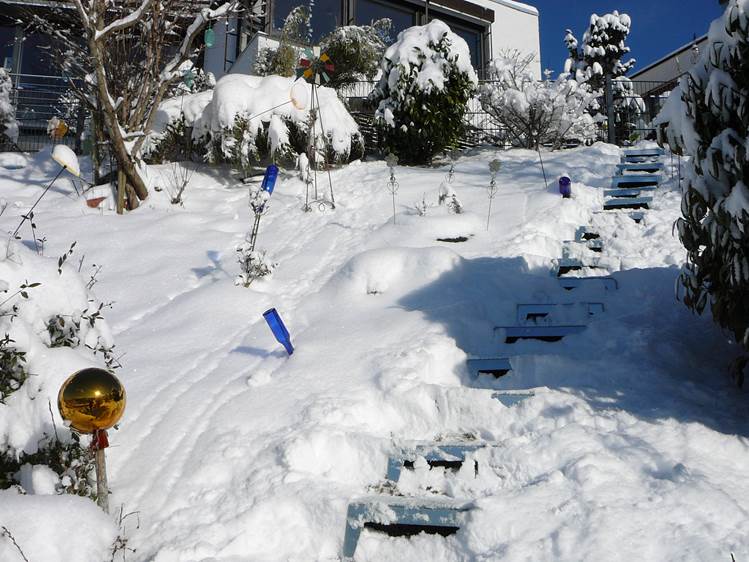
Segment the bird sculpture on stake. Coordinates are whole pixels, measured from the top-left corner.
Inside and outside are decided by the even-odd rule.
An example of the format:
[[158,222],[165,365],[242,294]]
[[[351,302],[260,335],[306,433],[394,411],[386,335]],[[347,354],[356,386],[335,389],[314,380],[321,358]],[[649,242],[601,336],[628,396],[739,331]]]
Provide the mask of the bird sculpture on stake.
[[[309,121],[310,141],[308,149],[308,158],[311,163],[313,174],[314,199],[310,202],[310,182],[307,183],[306,197],[304,211],[311,211],[310,203],[317,203],[319,210],[324,211],[328,206],[335,210],[335,200],[330,167],[327,161],[327,138],[322,120],[318,89],[322,82],[331,82],[329,73],[333,73],[335,67],[330,58],[326,53],[319,54],[319,47],[313,50],[306,49],[297,67],[297,77],[309,82],[312,88]],[[323,140],[324,149],[323,156],[325,166],[327,171],[330,194],[330,201],[324,198],[319,197],[317,186],[317,158],[318,150],[315,131],[317,120],[320,124],[320,134]]]
[[64,382],[58,393],[58,408],[62,418],[70,423],[70,427],[77,432],[92,435],[91,447],[95,454],[95,459],[97,482],[97,503],[105,512],[109,514],[109,492],[106,472],[105,449],[109,446],[107,430],[115,425],[123,415],[126,403],[126,394],[123,385],[111,372],[98,368],[87,368],[74,373]]

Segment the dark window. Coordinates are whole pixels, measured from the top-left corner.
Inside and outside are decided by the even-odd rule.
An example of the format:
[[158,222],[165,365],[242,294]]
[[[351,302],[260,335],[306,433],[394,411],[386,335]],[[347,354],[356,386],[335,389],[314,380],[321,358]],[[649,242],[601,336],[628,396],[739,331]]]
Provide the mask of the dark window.
[[355,10],[356,14],[355,19],[357,25],[366,25],[383,18],[389,18],[392,23],[390,34],[390,43],[394,42],[397,38],[398,33],[414,25],[416,13],[414,10],[384,2],[380,2],[373,0],[357,0],[355,4]]
[[49,49],[50,41],[46,36],[40,33],[32,33],[27,35],[23,42],[21,60],[21,73],[24,74],[50,76],[60,76],[61,74],[58,68],[54,65],[50,59]]
[[451,28],[452,32],[464,39],[468,45],[470,52],[472,66],[476,69],[481,69],[483,65],[482,38],[484,33],[483,29],[476,25],[471,25],[471,23],[459,20],[456,18],[438,13],[434,13],[433,18],[441,20]]
[[455,26],[451,26],[452,31],[466,41],[470,50],[471,60],[471,64],[475,69],[479,69],[481,64],[481,35],[479,32],[461,28]]
[[[341,25],[342,19],[342,4],[341,0],[315,0],[312,10],[311,18],[312,38],[313,43],[317,43],[319,39],[333,31],[337,26]],[[308,3],[298,0],[276,0],[273,7],[274,11],[273,24],[275,31],[279,31],[283,28],[284,22],[291,10],[300,5],[308,6]]]
[[15,27],[7,26],[0,26],[0,67],[4,66],[9,72],[12,68],[12,63],[13,51],[15,40]]

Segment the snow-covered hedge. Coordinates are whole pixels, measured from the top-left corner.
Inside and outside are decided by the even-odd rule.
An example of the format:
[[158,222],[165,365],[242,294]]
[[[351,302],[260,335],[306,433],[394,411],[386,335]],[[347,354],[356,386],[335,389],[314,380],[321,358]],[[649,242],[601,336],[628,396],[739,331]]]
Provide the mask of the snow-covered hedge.
[[382,75],[372,95],[376,107],[375,118],[380,127],[384,148],[396,154],[402,163],[424,163],[437,153],[457,142],[463,130],[466,106],[477,84],[477,77],[470,61],[470,53],[467,43],[440,20],[434,20],[424,26],[414,26],[400,33],[396,42],[388,48],[381,64]]
[[83,368],[111,364],[113,343],[111,333],[101,314],[102,307],[93,296],[86,283],[74,268],[55,259],[41,257],[18,244],[6,255],[5,248],[0,256],[0,399],[0,488],[20,486],[28,493],[69,493],[81,495],[94,495],[89,478],[92,460],[89,451],[63,423],[57,410],[57,394],[63,382],[73,373]]
[[[257,162],[275,159],[281,163],[293,164],[298,153],[306,152],[309,144],[309,108],[300,110],[288,103],[294,79],[280,76],[261,77],[237,74],[231,74],[220,79],[213,90],[197,94],[169,99],[162,104],[154,133],[151,137],[152,151],[160,150],[159,143],[170,137],[170,130],[192,130],[193,141],[206,147],[208,159],[215,162],[229,162],[243,169]],[[326,154],[329,162],[346,162],[363,156],[363,142],[358,126],[334,91],[329,88],[321,87],[317,89],[320,105],[315,131],[315,144],[322,160],[322,153]]]
[[749,189],[747,185],[749,134],[749,57],[749,0],[730,0],[722,17],[712,22],[707,43],[694,67],[681,78],[655,122],[660,129],[661,142],[667,142],[673,150],[691,156],[687,168],[687,185],[682,204],[683,217],[677,221],[679,236],[687,251],[687,263],[680,277],[686,305],[700,313],[709,304],[715,321],[733,333],[737,340],[749,351]]
[[480,87],[480,101],[484,109],[504,132],[507,141],[515,146],[534,149],[540,144],[550,143],[553,148],[558,148],[562,141],[574,139],[583,142],[595,140],[596,125],[589,112],[598,107],[597,96],[586,83],[579,83],[567,74],[560,74],[556,80],[538,81],[528,67],[534,56],[522,56],[518,51],[504,52],[489,64],[489,80]]

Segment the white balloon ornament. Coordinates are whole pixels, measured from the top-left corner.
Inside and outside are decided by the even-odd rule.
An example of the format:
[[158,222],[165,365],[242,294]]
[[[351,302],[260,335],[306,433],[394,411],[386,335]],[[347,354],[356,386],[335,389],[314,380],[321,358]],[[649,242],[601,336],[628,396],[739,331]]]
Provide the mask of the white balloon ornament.
[[307,109],[310,99],[310,95],[309,86],[305,80],[299,79],[292,84],[289,95],[292,105],[298,110],[303,110]]
[[59,144],[54,147],[52,154],[52,159],[54,160],[70,173],[80,178],[80,168],[77,156],[71,148],[65,145]]

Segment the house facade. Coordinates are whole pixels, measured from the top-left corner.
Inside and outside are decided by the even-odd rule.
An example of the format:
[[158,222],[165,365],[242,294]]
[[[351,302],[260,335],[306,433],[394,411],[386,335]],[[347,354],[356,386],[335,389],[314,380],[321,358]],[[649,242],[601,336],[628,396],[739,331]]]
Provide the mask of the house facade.
[[[388,18],[392,21],[391,40],[395,40],[400,32],[409,27],[423,24],[434,19],[440,19],[449,25],[454,32],[467,41],[473,65],[481,73],[487,63],[503,49],[516,49],[524,53],[533,53],[537,55],[533,70],[540,79],[541,73],[540,60],[539,11],[530,5],[509,0],[315,0],[311,14],[312,39],[314,43],[340,25],[365,25],[382,18]],[[243,18],[233,18],[216,26],[217,41],[214,48],[206,51],[204,67],[218,77],[226,73],[251,73],[258,51],[265,47],[274,45],[288,13],[306,0],[266,0],[261,3],[247,3]],[[260,17],[252,18],[253,10]]]

